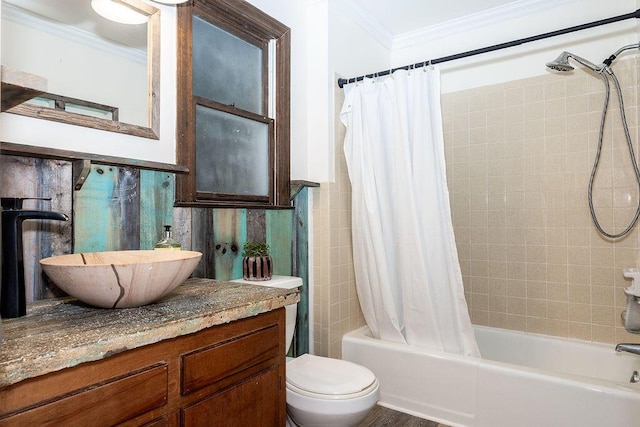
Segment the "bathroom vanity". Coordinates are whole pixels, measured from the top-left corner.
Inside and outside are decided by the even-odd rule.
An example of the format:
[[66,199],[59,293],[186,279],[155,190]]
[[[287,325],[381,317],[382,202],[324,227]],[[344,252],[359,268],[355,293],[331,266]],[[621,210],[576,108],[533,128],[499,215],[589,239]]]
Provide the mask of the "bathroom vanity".
[[143,425],[147,426],[240,425],[285,425],[285,306],[298,302],[298,290],[272,288],[204,279],[190,279],[158,303],[138,308],[113,310],[91,308],[72,299],[39,302],[31,305],[25,318],[4,320],[4,342],[0,348],[0,425]]

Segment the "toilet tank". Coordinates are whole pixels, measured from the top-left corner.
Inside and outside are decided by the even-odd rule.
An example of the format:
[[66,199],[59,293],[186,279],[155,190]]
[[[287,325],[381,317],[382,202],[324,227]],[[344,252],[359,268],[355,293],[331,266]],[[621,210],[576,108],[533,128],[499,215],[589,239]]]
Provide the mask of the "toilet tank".
[[[259,281],[250,281],[242,279],[233,280],[230,282],[262,286],[288,289],[299,288],[302,284],[302,279],[298,277],[273,275],[271,280]],[[296,323],[297,311],[297,303],[285,306],[286,314],[286,344],[285,353],[287,353],[290,347],[292,341]]]

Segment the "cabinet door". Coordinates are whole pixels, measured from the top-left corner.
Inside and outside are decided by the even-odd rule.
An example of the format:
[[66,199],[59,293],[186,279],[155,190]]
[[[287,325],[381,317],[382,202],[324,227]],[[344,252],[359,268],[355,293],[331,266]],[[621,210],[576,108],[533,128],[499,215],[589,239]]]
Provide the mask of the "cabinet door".
[[88,386],[84,389],[50,402],[45,401],[37,404],[32,408],[25,410],[7,418],[0,419],[0,427],[48,425],[53,426],[108,426],[117,424],[163,406],[167,403],[168,366],[165,362],[141,370],[102,384],[96,384]]
[[181,415],[182,425],[186,427],[201,426],[240,426],[244,427],[261,426],[270,427],[284,425],[284,415],[281,411],[280,404],[280,395],[283,391],[278,366],[264,371],[214,395],[208,397],[203,400],[183,409]]

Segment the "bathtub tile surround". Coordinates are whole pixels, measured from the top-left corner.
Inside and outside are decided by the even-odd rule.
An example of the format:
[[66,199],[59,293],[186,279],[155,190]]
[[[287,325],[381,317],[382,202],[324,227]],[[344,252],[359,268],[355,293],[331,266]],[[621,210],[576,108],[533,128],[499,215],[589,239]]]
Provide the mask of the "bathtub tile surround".
[[[640,337],[623,330],[620,314],[627,307],[623,289],[631,283],[622,277],[622,269],[640,265],[640,246],[638,226],[625,239],[612,243],[600,237],[593,227],[589,214],[586,191],[594,157],[604,92],[599,78],[579,69],[571,75],[552,74],[442,95],[447,169],[454,227],[472,323],[605,343],[636,342]],[[365,323],[358,303],[350,258],[350,186],[342,151],[345,128],[336,124],[334,154],[337,181],[313,190],[314,343],[317,354],[341,357],[339,340],[344,330],[352,330]],[[623,228],[635,210],[637,190],[626,154],[616,99],[612,92],[606,130],[605,148],[594,193],[599,218],[605,227]],[[638,156],[638,60],[620,60],[613,65],[623,87],[626,112],[635,151]],[[337,89],[335,96],[336,123],[343,100],[342,90]],[[612,136],[616,137],[616,150],[610,149]]]
[[[454,226],[467,297],[473,323],[516,330],[609,343],[639,340],[638,336],[625,332],[619,314],[627,307],[623,288],[631,284],[621,276],[623,268],[640,266],[638,226],[624,239],[612,243],[600,236],[591,223],[587,199],[587,187],[595,153],[604,92],[600,78],[578,68],[572,75],[548,75],[442,95],[448,177]],[[628,156],[614,91],[611,96],[603,152],[594,190],[594,202],[601,224],[609,231],[623,229],[635,212],[639,192]],[[614,69],[623,87],[626,114],[636,155],[638,151],[638,59],[616,62]]]

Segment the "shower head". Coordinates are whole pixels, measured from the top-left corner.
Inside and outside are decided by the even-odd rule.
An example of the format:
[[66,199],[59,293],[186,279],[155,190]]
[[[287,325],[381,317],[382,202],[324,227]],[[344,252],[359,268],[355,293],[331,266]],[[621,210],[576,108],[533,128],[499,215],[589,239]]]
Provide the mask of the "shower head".
[[577,62],[587,67],[593,71],[599,73],[603,70],[603,66],[599,67],[587,60],[569,52],[564,51],[554,60],[546,64],[547,67],[556,71],[567,72],[573,70],[574,68],[569,62],[569,58],[573,59]]
[[569,64],[569,60],[568,62],[569,57],[569,53],[565,51],[560,54],[556,59],[550,62],[546,63],[546,66],[551,69],[556,71],[565,72],[571,71],[575,68]]

